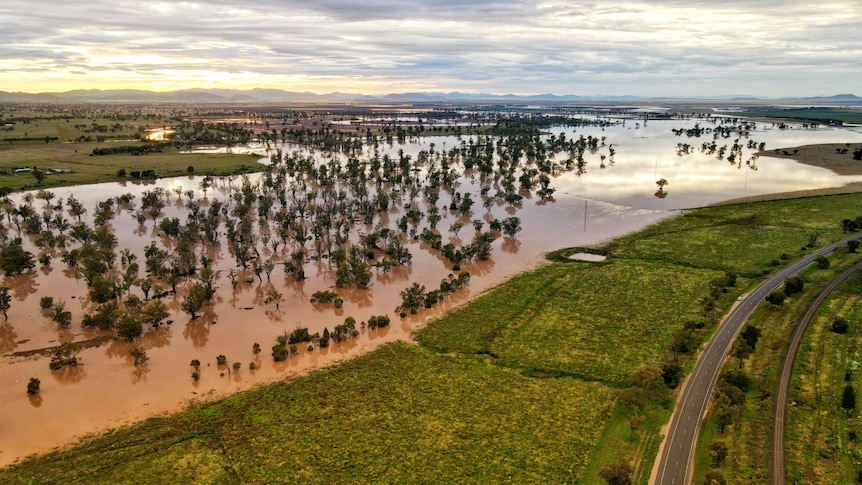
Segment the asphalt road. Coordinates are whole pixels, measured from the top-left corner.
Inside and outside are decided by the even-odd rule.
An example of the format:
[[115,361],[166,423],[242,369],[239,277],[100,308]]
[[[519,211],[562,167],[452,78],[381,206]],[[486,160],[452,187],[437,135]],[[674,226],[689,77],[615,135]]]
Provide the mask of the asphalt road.
[[834,290],[854,273],[862,267],[862,261],[844,271],[824,288],[811,305],[794,330],[781,366],[775,394],[775,408],[771,472],[771,485],[785,485],[785,454],[784,437],[786,413],[786,409],[793,366],[797,352],[803,336],[812,319],[822,304]]
[[722,368],[723,363],[731,348],[733,342],[750,316],[769,294],[782,285],[787,278],[796,274],[813,263],[818,255],[829,255],[837,247],[844,245],[851,239],[857,239],[860,235],[855,235],[814,252],[772,276],[752,291],[733,308],[710,339],[686,382],[678,400],[663,445],[657,470],[655,485],[687,485],[691,483],[691,473],[693,469],[694,454],[701,422]]

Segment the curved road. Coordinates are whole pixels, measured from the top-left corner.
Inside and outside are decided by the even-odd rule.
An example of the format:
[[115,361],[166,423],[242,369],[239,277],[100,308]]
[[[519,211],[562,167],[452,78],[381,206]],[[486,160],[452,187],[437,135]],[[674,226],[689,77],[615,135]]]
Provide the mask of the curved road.
[[827,298],[838,286],[844,282],[854,273],[862,267],[862,261],[847,269],[834,279],[821,292],[810,306],[794,330],[781,366],[775,394],[775,411],[773,437],[771,481],[772,485],[785,485],[785,455],[784,438],[786,411],[792,370],[796,355],[803,336],[815,314]]
[[857,239],[861,235],[855,235],[832,244],[809,255],[772,276],[749,293],[746,298],[732,309],[711,338],[687,380],[678,399],[664,443],[659,456],[655,485],[687,485],[691,482],[690,473],[693,468],[693,460],[700,424],[718,378],[724,361],[737,335],[750,316],[765,298],[783,284],[786,279],[794,275],[813,263],[818,255],[829,255],[835,248],[846,244],[850,239]]

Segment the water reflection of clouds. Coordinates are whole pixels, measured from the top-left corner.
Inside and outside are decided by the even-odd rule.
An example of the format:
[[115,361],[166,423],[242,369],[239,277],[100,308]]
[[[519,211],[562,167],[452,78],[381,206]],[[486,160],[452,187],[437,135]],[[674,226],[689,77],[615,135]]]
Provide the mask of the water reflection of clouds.
[[[760,170],[754,171],[745,166],[739,168],[713,161],[678,165],[669,169],[662,166],[654,177],[652,173],[632,176],[625,174],[603,174],[592,177],[589,181],[567,180],[558,180],[558,192],[603,200],[641,208],[658,208],[652,203],[652,195],[657,188],[655,181],[662,177],[669,181],[665,189],[669,196],[662,208],[670,209],[699,206],[739,197],[807,189],[840,186],[850,182],[862,180],[862,177],[840,177],[828,170],[799,164],[794,161],[764,157],[760,161]],[[686,203],[680,205],[674,199],[684,194]]]
[[[609,127],[602,133],[617,149],[615,166],[601,169],[593,162],[588,163],[586,175],[579,177],[566,174],[555,179],[554,183],[559,193],[619,203],[631,207],[669,209],[700,206],[739,197],[789,191],[839,186],[862,179],[862,177],[841,177],[826,169],[800,164],[791,160],[762,157],[757,158],[757,170],[751,170],[745,163],[754,152],[745,148],[741,164],[733,164],[698,151],[699,144],[712,141],[712,136],[691,139],[672,135],[670,128],[693,126],[693,121],[674,120],[670,121],[651,121],[648,126],[633,130],[629,127]],[[812,130],[759,130],[751,132],[750,139],[766,143],[768,147],[834,142],[861,139],[858,133],[834,129]],[[658,202],[654,195],[656,188],[655,181],[663,177],[670,182],[665,189],[668,195],[666,199]],[[689,143],[695,147],[693,153],[680,157],[675,152],[675,143]],[[587,128],[572,132],[568,136],[592,135],[600,136],[595,129]],[[735,137],[717,140],[718,146],[733,144]],[[741,137],[740,142],[745,145],[746,139]]]

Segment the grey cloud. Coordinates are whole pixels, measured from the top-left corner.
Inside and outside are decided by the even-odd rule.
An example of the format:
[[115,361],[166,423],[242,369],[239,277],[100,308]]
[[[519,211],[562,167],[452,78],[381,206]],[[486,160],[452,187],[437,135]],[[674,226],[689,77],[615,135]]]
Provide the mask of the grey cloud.
[[[102,70],[95,59],[114,55],[129,57],[146,54],[177,59],[154,67],[123,61],[109,67],[157,77],[157,70],[179,71],[195,67],[181,58],[206,59],[206,68],[224,72],[247,71],[259,74],[264,81],[285,75],[362,77],[373,76],[400,82],[416,81],[450,89],[480,89],[494,92],[539,91],[580,94],[584,88],[611,87],[622,90],[616,94],[637,93],[646,84],[697,90],[695,82],[717,90],[723,80],[740,91],[740,84],[767,91],[774,79],[794,77],[796,70],[817,68],[824,72],[859,74],[852,61],[859,58],[862,16],[850,10],[847,18],[816,16],[819,7],[795,1],[742,2],[636,0],[623,6],[597,2],[560,1],[540,7],[535,2],[486,0],[470,2],[413,0],[356,2],[343,0],[298,1],[201,1],[196,9],[189,3],[170,1],[161,12],[158,3],[98,0],[67,5],[45,0],[5,0],[0,8],[0,67],[4,59],[23,59],[34,62],[31,73],[48,61],[59,69]],[[796,86],[808,90],[813,76],[803,76]],[[728,17],[709,23],[713,11]]]

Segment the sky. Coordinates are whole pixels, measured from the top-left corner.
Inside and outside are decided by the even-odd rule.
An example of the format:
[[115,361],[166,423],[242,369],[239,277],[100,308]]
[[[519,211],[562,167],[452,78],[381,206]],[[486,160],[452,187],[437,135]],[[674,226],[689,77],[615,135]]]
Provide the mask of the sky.
[[474,0],[469,2],[448,0],[227,0],[223,1],[33,0],[1,0],[0,5],[0,91],[37,93],[87,89],[143,89],[162,91],[192,88],[274,88],[296,91],[378,94],[410,92],[672,96],[815,96],[862,92],[862,0],[845,2],[780,0],[634,1],[600,2],[553,0],[520,1]]

